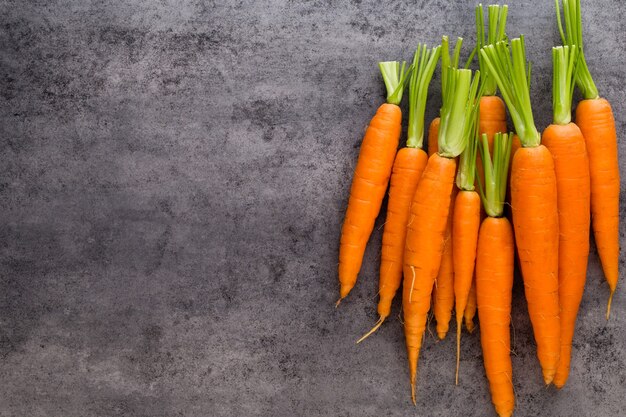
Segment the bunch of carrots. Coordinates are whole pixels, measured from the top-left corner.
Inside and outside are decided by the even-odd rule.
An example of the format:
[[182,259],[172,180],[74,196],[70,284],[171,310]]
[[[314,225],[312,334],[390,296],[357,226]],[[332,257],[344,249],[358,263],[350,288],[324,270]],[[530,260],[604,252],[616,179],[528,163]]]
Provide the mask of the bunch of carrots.
[[[476,45],[464,66],[459,68],[463,40],[459,37],[451,54],[448,36],[435,48],[419,45],[410,64],[393,61],[378,64],[387,90],[387,102],[381,105],[366,130],[357,162],[341,236],[339,259],[340,303],[355,285],[367,244],[388,188],[389,197],[383,235],[379,283],[378,322],[357,343],[371,336],[390,316],[392,302],[402,283],[402,307],[412,400],[415,404],[415,384],[420,349],[431,312],[435,319],[438,338],[445,339],[454,310],[456,322],[456,385],[459,381],[460,347],[463,321],[471,334],[474,328],[474,315],[478,312],[485,370],[497,415],[510,417],[514,409],[513,373],[510,355],[510,319],[515,257],[517,253],[544,382],[562,388],[568,380],[575,324],[586,278],[591,226],[610,293],[606,313],[607,321],[618,278],[619,238],[618,234],[620,186],[615,123],[609,102],[600,96],[584,58],[580,0],[555,0],[557,26],[564,45],[553,48],[553,123],[540,134],[534,123],[530,97],[531,73],[523,35],[510,40],[506,34],[508,6],[488,5],[488,22],[482,5],[476,6]],[[442,108],[428,129],[428,154],[424,149],[424,117],[429,86],[439,60],[441,64]],[[401,100],[407,87],[409,112],[406,145],[398,150],[402,128]],[[583,95],[572,122],[572,99],[575,85]],[[513,123],[514,133],[507,130],[506,109]],[[477,57],[478,70],[469,69]]]

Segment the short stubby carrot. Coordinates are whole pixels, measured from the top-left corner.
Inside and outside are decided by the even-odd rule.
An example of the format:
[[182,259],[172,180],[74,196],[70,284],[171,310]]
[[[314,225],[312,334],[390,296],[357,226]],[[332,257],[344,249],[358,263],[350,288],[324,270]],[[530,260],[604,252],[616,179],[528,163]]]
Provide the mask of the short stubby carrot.
[[339,278],[341,286],[340,297],[345,298],[356,283],[366,246],[374,226],[375,220],[379,213],[389,180],[401,132],[401,110],[397,105],[385,103],[381,105],[368,127],[364,137],[351,188],[349,202],[342,229],[339,262]]
[[559,233],[556,180],[554,165],[551,154],[544,145],[533,147],[521,147],[514,155],[511,176],[511,192],[513,219],[516,241],[530,317],[537,345],[537,354],[542,368],[545,384],[551,383],[556,372],[560,353],[560,333],[558,267]]
[[513,279],[513,234],[511,226],[506,217],[487,217],[483,222],[480,228],[476,264],[476,286],[480,327],[480,336],[483,352],[484,364],[490,387],[492,401],[499,416],[507,417],[512,415],[515,403],[512,379],[512,365],[510,355],[510,321]]
[[591,215],[592,227],[597,248],[606,280],[609,285],[610,293],[606,316],[609,317],[611,300],[616,289],[619,275],[618,269],[620,248],[619,243],[619,210],[620,180],[615,123],[611,106],[607,100],[599,98],[580,101],[576,109],[576,123],[583,134],[589,159],[591,186]]
[[432,290],[438,273],[442,255],[449,209],[456,168],[456,163],[454,159],[443,157],[436,153],[431,156],[417,188],[411,208],[407,229],[404,262],[403,305],[405,334],[413,401],[415,402],[415,380],[419,353],[430,307]]
[[448,213],[448,219],[445,232],[444,245],[439,271],[435,283],[436,292],[434,299],[433,313],[436,320],[436,331],[439,339],[443,340],[447,334],[454,306],[454,275],[452,229],[452,222],[453,218],[454,204],[458,190],[455,185],[451,193],[450,206]]

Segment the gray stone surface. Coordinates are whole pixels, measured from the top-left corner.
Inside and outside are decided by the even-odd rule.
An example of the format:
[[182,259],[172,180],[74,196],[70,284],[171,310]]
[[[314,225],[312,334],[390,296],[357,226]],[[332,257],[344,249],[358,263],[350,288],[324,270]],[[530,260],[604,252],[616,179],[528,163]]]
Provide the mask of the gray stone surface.
[[[411,406],[402,329],[396,316],[363,345],[353,343],[374,321],[381,231],[378,226],[372,237],[358,285],[337,311],[334,306],[338,291],[336,272],[339,235],[351,177],[365,125],[384,98],[376,61],[409,57],[418,40],[435,45],[443,33],[473,41],[473,1],[370,2],[291,1],[247,2],[116,0],[1,1],[0,244],[0,416],[402,416],[494,416],[484,372],[478,335],[464,336],[460,386],[454,386],[454,341],[427,337],[421,356],[417,407]],[[626,297],[620,287],[609,323],[603,315],[607,293],[595,249],[591,250],[587,290],[579,313],[570,382],[561,392],[543,387],[520,281],[515,284],[513,362],[518,416],[619,416],[626,410]],[[626,34],[624,1],[583,1],[588,60],[602,95],[613,103],[620,137],[626,134],[624,76]],[[551,66],[549,48],[558,42],[552,1],[515,1],[510,10],[509,34],[525,33],[534,70],[532,90],[538,127],[543,129],[551,119]],[[432,119],[440,103],[438,77],[431,92],[426,120]]]

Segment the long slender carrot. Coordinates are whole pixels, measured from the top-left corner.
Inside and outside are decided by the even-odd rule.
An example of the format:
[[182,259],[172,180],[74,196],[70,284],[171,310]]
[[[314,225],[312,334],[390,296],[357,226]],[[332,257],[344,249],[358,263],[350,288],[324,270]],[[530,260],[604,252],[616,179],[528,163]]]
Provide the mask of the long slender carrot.
[[620,180],[615,123],[610,103],[606,99],[600,98],[597,88],[589,71],[583,50],[582,23],[580,0],[562,0],[567,35],[564,31],[561,22],[559,2],[555,0],[557,12],[557,23],[564,44],[577,45],[580,49],[580,56],[576,71],[576,84],[585,98],[576,107],[576,122],[584,137],[590,165],[591,195],[591,209],[592,227],[604,274],[610,289],[606,314],[607,321],[610,315],[611,302],[616,289],[619,275],[619,208]]
[[510,322],[514,261],[513,231],[508,219],[503,216],[504,199],[506,194],[508,165],[510,158],[510,135],[497,133],[492,144],[494,149],[493,161],[490,156],[488,138],[486,134],[482,134],[481,153],[485,166],[484,185],[480,186],[482,200],[488,217],[481,224],[478,239],[478,249],[476,263],[476,282],[479,318],[481,325],[480,331],[485,370],[489,381],[492,400],[499,417],[507,417],[512,415],[515,401],[512,380],[512,365],[510,355]]
[[475,325],[473,320],[476,314],[477,310],[477,303],[476,286],[475,273],[471,285],[466,307],[463,315],[464,319],[465,325],[469,333],[474,333]]
[[[475,190],[477,151],[478,120],[474,120],[472,133],[468,139],[468,144],[461,156],[455,184],[460,190],[455,198],[452,225],[452,236],[454,283],[455,313],[457,328],[457,356],[455,378],[455,383],[458,384],[459,375],[461,330],[464,315],[473,279],[479,227],[481,219],[480,196]],[[478,111],[474,119],[480,119]]]
[[373,328],[360,339],[357,343],[362,341],[378,329],[389,315],[393,299],[401,283],[406,229],[411,201],[428,159],[426,152],[422,149],[424,133],[424,114],[429,85],[440,55],[440,46],[430,49],[420,43],[414,55],[413,68],[409,82],[409,115],[408,134],[406,146],[397,153],[394,163],[391,178],[387,214],[383,235],[379,285],[379,291],[380,299],[378,305],[379,319]]
[[454,205],[458,191],[457,187],[453,186],[450,198],[450,202],[444,240],[444,245],[440,267],[434,286],[433,308],[433,312],[436,322],[436,329],[437,335],[440,340],[444,339],[449,329],[449,323],[451,319],[454,306],[454,287],[455,275],[453,259],[452,225],[454,210]]
[[530,316],[537,345],[537,353],[542,369],[544,382],[550,385],[555,375],[560,353],[560,327],[558,287],[558,257],[559,235],[556,180],[553,159],[547,148],[540,143],[540,137],[533,120],[526,63],[524,36],[511,40],[511,48],[504,42],[486,46],[480,51],[497,83],[507,105],[522,145],[515,153],[511,173],[511,193],[514,229]]
[[348,205],[342,229],[339,256],[340,301],[348,295],[355,284],[360,270],[366,245],[373,229],[375,220],[378,215],[389,181],[401,131],[401,110],[399,104],[401,100],[407,73],[404,65],[400,66],[399,62],[383,62],[379,64],[387,90],[387,103],[381,105],[372,119],[366,131],[362,144],[352,183]]
[[443,249],[444,237],[456,167],[455,157],[461,153],[466,145],[465,131],[470,118],[468,109],[478,105],[476,98],[478,88],[479,72],[472,78],[472,71],[449,68],[449,55],[446,36],[442,42],[442,85],[444,99],[441,111],[441,123],[438,136],[439,152],[430,157],[414,196],[407,228],[404,261],[403,301],[404,323],[410,378],[412,400],[415,405],[415,382],[419,353],[430,306],[432,289],[439,269]]
[[585,284],[589,251],[590,205],[590,188],[589,165],[584,139],[580,130],[571,120],[571,107],[574,82],[574,71],[578,56],[577,46],[553,47],[553,93],[554,115],[553,123],[544,130],[541,142],[549,149],[554,161],[557,183],[557,197],[559,216],[559,297],[561,309],[561,353],[556,375],[553,382],[559,388],[565,385],[569,373],[572,343],[577,315]]

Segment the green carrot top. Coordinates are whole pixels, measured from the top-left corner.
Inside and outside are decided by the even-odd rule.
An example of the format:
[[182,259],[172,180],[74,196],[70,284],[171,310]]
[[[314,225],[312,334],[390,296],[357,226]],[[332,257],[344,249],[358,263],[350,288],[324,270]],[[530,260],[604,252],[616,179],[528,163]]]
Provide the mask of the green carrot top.
[[476,71],[473,77],[470,69],[459,69],[450,64],[458,64],[458,57],[460,53],[460,46],[462,39],[459,38],[452,63],[450,62],[448,48],[448,38],[444,36],[442,42],[442,91],[443,101],[440,113],[440,125],[438,133],[438,141],[439,155],[450,158],[454,158],[461,154],[467,145],[467,130],[472,121],[473,109],[477,106],[479,97],[478,90],[480,75],[480,71]]
[[476,105],[472,106],[470,118],[470,122],[466,126],[465,135],[467,139],[467,145],[461,154],[460,157],[456,180],[457,187],[462,190],[471,191],[475,189],[476,165],[476,156],[478,151],[479,133],[479,125],[478,121],[479,115],[479,106],[478,104],[482,91],[479,91],[479,95],[476,99]]
[[[476,7],[476,20],[477,42],[476,47],[478,51],[486,45],[492,45],[496,43],[507,39],[505,32],[508,9],[508,5],[488,5],[488,30],[487,37],[485,36],[484,13],[482,3]],[[480,53],[478,56],[479,66],[482,75],[484,86],[484,96],[492,96],[496,94],[497,86],[495,79],[490,74],[487,66],[483,58]]]
[[576,45],[579,49],[579,61],[575,73],[575,80],[576,84],[581,91],[585,99],[595,99],[599,97],[597,88],[589,71],[585,58],[583,49],[582,26],[582,21],[580,0],[561,0],[562,2],[566,33],[564,30],[561,18],[561,14],[559,0],[555,0],[558,27],[563,43],[572,46]]
[[565,125],[571,122],[572,99],[574,86],[575,70],[577,66],[578,48],[573,44],[572,46],[565,46],[553,47],[552,51],[553,63],[553,120],[554,124]]
[[429,85],[439,58],[441,47],[439,46],[431,49],[427,49],[426,45],[419,44],[415,53],[412,66],[413,70],[410,76],[409,83],[409,117],[406,147],[422,148],[424,135],[424,116]]
[[387,91],[387,103],[392,104],[399,105],[401,101],[407,78],[412,70],[412,65],[407,70],[406,66],[406,62],[401,63],[398,61],[387,61],[378,63]]
[[481,49],[480,53],[491,74],[495,80],[509,111],[518,136],[523,147],[534,147],[540,144],[540,135],[535,125],[532,110],[530,96],[530,65],[526,65],[526,54],[523,36],[511,40],[510,47],[505,40],[498,42],[494,45],[487,45]]
[[501,217],[503,213],[504,202],[506,197],[507,179],[510,157],[513,133],[508,134],[499,132],[495,134],[493,144],[493,158],[490,154],[487,134],[483,134],[480,140],[480,151],[484,169],[484,184],[483,179],[479,179],[479,190],[487,215],[491,217]]

